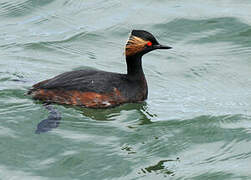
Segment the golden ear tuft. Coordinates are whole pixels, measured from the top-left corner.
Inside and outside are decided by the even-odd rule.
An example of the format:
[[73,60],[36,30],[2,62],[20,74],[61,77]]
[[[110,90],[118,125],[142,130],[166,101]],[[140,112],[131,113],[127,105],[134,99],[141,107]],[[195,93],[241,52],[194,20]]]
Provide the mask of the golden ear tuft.
[[137,53],[142,51],[145,47],[149,41],[147,41],[141,38],[131,35],[129,38],[129,39],[126,45],[125,52],[126,56],[131,56]]

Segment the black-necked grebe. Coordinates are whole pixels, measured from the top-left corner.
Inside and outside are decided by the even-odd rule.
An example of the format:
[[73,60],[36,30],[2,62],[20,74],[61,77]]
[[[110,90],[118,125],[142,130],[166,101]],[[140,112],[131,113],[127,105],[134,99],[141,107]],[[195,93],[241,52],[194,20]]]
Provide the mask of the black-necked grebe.
[[93,108],[103,108],[116,106],[125,103],[132,103],[144,101],[147,97],[148,93],[148,87],[142,67],[142,56],[151,51],[157,49],[169,49],[172,47],[160,45],[151,33],[143,30],[133,30],[126,45],[125,50],[127,69],[127,74],[123,74],[94,70],[80,70],[63,73],[53,78],[35,84],[29,92],[33,97],[35,99],[41,100],[45,102],[83,106]]

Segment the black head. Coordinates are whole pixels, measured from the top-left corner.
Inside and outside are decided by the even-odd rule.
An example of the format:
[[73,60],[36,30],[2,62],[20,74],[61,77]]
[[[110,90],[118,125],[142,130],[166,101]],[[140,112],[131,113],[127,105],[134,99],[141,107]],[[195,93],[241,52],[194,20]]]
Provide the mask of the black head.
[[153,50],[158,49],[171,49],[171,47],[162,45],[160,45],[153,35],[150,33],[146,31],[142,30],[133,30],[126,45],[126,56],[141,55],[143,55]]

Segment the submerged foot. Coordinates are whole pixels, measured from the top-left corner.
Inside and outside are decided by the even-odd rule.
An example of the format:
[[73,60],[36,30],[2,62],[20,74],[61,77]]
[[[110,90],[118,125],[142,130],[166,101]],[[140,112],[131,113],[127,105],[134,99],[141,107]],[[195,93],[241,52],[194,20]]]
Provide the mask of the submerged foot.
[[61,114],[55,109],[54,110],[53,106],[49,105],[45,105],[45,108],[49,111],[49,115],[47,119],[42,120],[37,126],[37,128],[35,132],[37,134],[44,133],[49,131],[53,129],[53,128],[57,128],[59,126],[61,118]]

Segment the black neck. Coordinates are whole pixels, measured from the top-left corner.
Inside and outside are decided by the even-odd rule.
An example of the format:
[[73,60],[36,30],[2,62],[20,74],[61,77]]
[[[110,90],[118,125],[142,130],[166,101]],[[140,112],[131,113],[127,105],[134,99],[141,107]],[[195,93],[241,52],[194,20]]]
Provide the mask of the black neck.
[[136,55],[138,56],[126,56],[127,70],[127,75],[131,77],[139,78],[144,77],[144,73],[142,67],[142,56],[140,55]]

